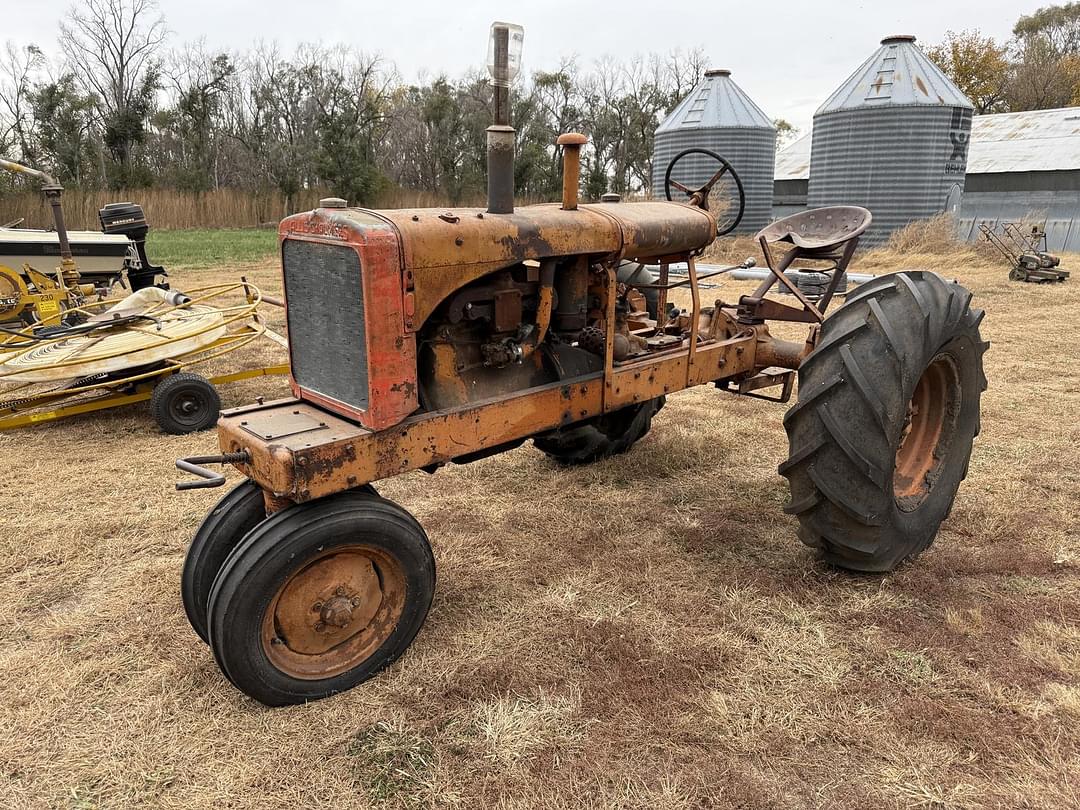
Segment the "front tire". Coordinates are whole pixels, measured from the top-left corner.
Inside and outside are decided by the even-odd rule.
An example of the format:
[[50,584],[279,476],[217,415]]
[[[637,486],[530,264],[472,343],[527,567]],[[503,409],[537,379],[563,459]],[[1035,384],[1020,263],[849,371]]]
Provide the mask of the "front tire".
[[666,399],[662,396],[642,403],[629,406],[588,421],[560,429],[548,435],[534,439],[535,446],[559,464],[566,466],[572,466],[585,464],[626,452],[651,429],[652,418],[664,406]]
[[248,532],[266,518],[265,504],[262,489],[250,479],[245,479],[224,496],[207,514],[193,538],[186,555],[181,577],[181,595],[186,614],[192,628],[203,641],[208,643],[207,608],[213,583],[226,559]]
[[931,272],[909,271],[880,277],[861,286],[822,326],[819,344],[799,368],[799,401],[784,418],[791,453],[778,471],[789,479],[791,500],[784,510],[798,517],[802,542],[819,549],[826,561],[839,567],[866,572],[888,571],[928,547],[951,508],[961,481],[966,476],[974,437],[978,434],[980,398],[986,387],[982,358],[986,346],[978,330],[984,312],[970,308],[971,293]]
[[398,658],[411,643],[426,618],[435,587],[434,560],[426,534],[414,518],[400,506],[369,493],[347,492],[278,511],[254,528],[229,557],[215,580],[209,603],[210,640],[214,655],[229,680],[251,697],[269,706],[290,705],[327,697],[361,684]]

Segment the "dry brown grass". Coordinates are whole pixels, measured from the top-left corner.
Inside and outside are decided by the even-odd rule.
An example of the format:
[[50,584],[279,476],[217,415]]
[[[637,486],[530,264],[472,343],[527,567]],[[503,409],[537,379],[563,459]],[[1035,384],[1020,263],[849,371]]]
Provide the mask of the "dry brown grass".
[[[979,808],[1077,806],[1080,781],[1080,434],[1080,285],[1037,286],[1008,283],[1005,269],[973,254],[869,253],[854,269],[882,272],[904,265],[934,268],[970,286],[987,315],[989,389],[969,478],[933,549],[886,577],[853,576],[823,568],[794,538],[794,521],[782,513],[783,408],[702,388],[672,397],[647,438],[624,458],[562,471],[529,446],[476,464],[386,481],[379,489],[414,512],[432,536],[440,582],[431,615],[412,649],[391,670],[348,694],[307,706],[268,710],[243,697],[226,682],[184,619],[177,587],[185,546],[204,512],[222,492],[175,493],[174,457],[215,450],[214,436],[162,437],[141,407],[0,436],[0,673],[0,803],[13,807],[778,807],[834,806]],[[284,392],[281,380],[224,388],[226,406]],[[748,286],[726,281],[718,294],[730,300]],[[207,274],[177,272],[174,283],[192,285]],[[276,289],[274,269],[259,268],[254,275]]]

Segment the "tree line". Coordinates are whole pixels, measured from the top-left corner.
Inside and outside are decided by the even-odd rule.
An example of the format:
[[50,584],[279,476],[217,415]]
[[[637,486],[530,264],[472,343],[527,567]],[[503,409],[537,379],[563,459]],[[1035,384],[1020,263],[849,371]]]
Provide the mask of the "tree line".
[[928,50],[928,54],[972,101],[977,114],[1048,109],[1080,105],[1080,1],[1051,5],[1019,18],[1012,31],[1012,38],[1001,43],[975,29],[948,33],[943,41]]
[[[194,193],[223,189],[281,194],[289,211],[301,189],[325,188],[356,203],[371,204],[387,190],[410,189],[453,203],[482,198],[485,185],[485,129],[491,118],[491,87],[485,71],[406,82],[386,58],[348,46],[301,45],[287,54],[273,44],[258,44],[243,52],[215,51],[200,42],[170,47],[165,20],[154,0],[78,0],[59,25],[59,60],[32,44],[7,43],[0,55],[0,155],[48,170],[67,185],[89,191],[156,187]],[[701,49],[620,60],[605,58],[587,66],[568,58],[556,70],[532,72],[514,89],[512,114],[517,133],[516,192],[538,200],[557,197],[561,181],[560,157],[553,143],[560,132],[587,131],[591,141],[583,155],[583,192],[594,200],[604,192],[635,193],[649,188],[654,128],[699,79],[707,65]],[[928,51],[975,104],[979,113],[1046,108],[1080,103],[1080,3],[1066,3],[1019,18],[1009,42],[1000,44],[976,31],[952,33]],[[787,122],[776,120],[782,143],[797,134]],[[11,177],[0,175],[0,193],[13,187]]]
[[[389,187],[426,191],[455,203],[484,193],[486,172],[485,129],[491,118],[491,85],[485,71],[404,82],[391,61],[349,46],[302,45],[287,54],[273,44],[259,44],[244,52],[213,51],[200,42],[170,49],[165,21],[153,0],[79,0],[59,26],[60,60],[50,60],[39,46],[7,43],[0,63],[0,155],[46,169],[71,186],[90,190],[162,187],[197,193],[220,188],[278,192],[289,201],[302,189],[325,188],[356,203],[370,203]],[[556,197],[561,183],[560,158],[553,143],[559,133],[577,129],[591,134],[583,164],[585,194],[640,191],[649,185],[653,131],[664,115],[691,89],[706,67],[702,51],[691,50],[618,61],[605,58],[586,68],[570,58],[553,71],[535,71],[514,89],[512,114],[517,133],[516,191],[533,199]],[[11,187],[11,178],[0,177],[0,191]]]

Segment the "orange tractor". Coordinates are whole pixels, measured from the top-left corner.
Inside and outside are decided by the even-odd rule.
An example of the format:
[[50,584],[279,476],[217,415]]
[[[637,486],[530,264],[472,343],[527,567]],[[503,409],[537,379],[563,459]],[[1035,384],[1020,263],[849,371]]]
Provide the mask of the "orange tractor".
[[[771,274],[754,293],[733,304],[701,301],[701,279],[733,268],[698,273],[694,259],[718,236],[718,216],[708,208],[711,192],[734,171],[726,162],[694,184],[670,171],[667,192],[686,195],[680,202],[578,204],[580,134],[563,135],[564,183],[562,203],[513,208],[513,133],[505,118],[507,42],[516,32],[495,24],[496,124],[489,129],[489,204],[487,208],[375,211],[349,207],[337,199],[283,221],[279,229],[290,348],[292,398],[226,410],[218,423],[221,455],[180,460],[179,467],[200,477],[177,487],[217,486],[225,480],[205,464],[234,464],[246,477],[209,512],[190,546],[182,576],[182,596],[192,627],[210,646],[223,672],[239,689],[270,706],[296,703],[340,693],[370,678],[404,652],[425,621],[435,585],[434,559],[424,529],[404,508],[379,496],[371,484],[390,476],[483,458],[530,441],[559,464],[584,464],[626,451],[646,434],[669,394],[705,383],[738,394],[787,401],[798,377],[798,398],[784,419],[791,453],[779,470],[788,480],[799,537],[835,566],[862,571],[887,571],[930,546],[967,471],[983,389],[981,311],[970,307],[971,293],[931,272],[913,271],[879,277],[861,286],[826,318],[831,299],[870,217],[862,208],[821,208],[772,224],[758,235]],[[787,275],[801,258],[832,275],[824,294],[811,301]],[[773,320],[805,325],[805,340],[788,342],[769,333]],[[667,293],[680,285],[689,291],[689,308],[668,307]],[[796,298],[795,306],[767,296],[779,284]],[[659,267],[656,273],[635,272],[642,263]],[[669,272],[673,264],[686,267],[686,277]]]

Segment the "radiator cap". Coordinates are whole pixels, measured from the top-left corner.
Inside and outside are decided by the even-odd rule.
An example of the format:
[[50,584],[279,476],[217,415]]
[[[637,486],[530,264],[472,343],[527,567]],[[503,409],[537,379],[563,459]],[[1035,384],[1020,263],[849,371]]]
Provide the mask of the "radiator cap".
[[340,209],[346,208],[348,204],[347,200],[337,197],[329,197],[320,199],[319,205],[321,208]]

